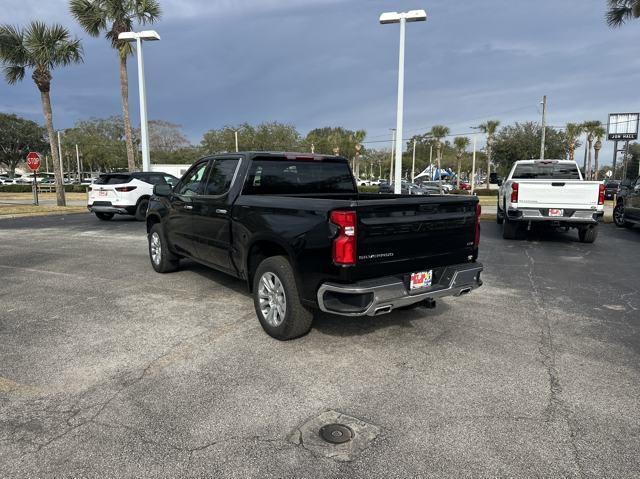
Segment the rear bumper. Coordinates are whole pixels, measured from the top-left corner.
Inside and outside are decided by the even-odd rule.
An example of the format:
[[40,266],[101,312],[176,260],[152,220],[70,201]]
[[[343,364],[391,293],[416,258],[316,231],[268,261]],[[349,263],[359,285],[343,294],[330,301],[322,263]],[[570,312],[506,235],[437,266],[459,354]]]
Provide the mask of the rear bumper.
[[458,296],[465,294],[482,285],[480,277],[483,267],[481,263],[465,263],[446,267],[438,279],[431,287],[414,291],[409,291],[404,281],[397,277],[391,276],[349,284],[325,283],[318,289],[317,297],[319,308],[324,312],[346,316],[373,316],[386,313],[398,308],[426,300],[449,296]]
[[565,216],[560,217],[548,216],[548,209],[528,208],[519,208],[517,209],[509,209],[507,212],[507,218],[511,221],[518,221],[547,222],[557,224],[597,224],[601,219],[604,213],[603,211],[591,210],[565,210]]
[[93,213],[99,212],[102,213],[126,214],[130,215],[135,213],[135,206],[124,206],[102,205],[87,205],[88,210]]

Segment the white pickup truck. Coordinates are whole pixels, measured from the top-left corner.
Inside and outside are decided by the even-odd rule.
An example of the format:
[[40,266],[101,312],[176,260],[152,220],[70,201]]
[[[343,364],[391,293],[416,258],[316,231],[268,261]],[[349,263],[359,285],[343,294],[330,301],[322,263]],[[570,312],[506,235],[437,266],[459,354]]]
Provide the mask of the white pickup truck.
[[580,241],[586,243],[593,243],[597,236],[597,225],[604,213],[604,183],[596,181],[584,181],[577,165],[574,161],[560,160],[525,160],[515,162],[505,182],[499,182],[500,187],[497,204],[497,222],[503,226],[503,239],[516,239],[521,228],[529,228],[533,222],[555,227],[577,227]]

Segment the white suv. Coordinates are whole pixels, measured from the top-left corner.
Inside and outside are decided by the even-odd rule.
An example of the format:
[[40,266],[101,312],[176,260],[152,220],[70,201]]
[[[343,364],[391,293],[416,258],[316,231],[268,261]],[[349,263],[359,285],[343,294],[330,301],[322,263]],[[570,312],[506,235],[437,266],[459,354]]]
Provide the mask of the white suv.
[[177,178],[167,173],[155,172],[136,172],[132,173],[114,173],[101,175],[88,189],[88,202],[87,207],[89,211],[95,213],[96,217],[102,220],[111,220],[115,214],[131,215],[135,216],[137,220],[142,221],[145,217],[149,199],[153,192],[154,184],[169,184],[173,186],[179,182]]

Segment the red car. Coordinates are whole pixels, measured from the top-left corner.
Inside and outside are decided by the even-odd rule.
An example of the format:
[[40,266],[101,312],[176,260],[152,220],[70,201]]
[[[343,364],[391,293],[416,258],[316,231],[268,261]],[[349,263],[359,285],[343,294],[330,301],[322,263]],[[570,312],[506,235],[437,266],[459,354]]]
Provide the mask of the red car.
[[460,189],[463,190],[471,190],[471,185],[467,182],[462,182],[461,180],[460,185]]

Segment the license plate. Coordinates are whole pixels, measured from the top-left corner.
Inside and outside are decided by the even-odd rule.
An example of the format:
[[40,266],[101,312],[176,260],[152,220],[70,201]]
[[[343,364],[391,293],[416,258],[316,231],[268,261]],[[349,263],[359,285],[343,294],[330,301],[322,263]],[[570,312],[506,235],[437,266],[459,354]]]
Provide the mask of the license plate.
[[410,290],[413,290],[432,286],[431,285],[433,276],[432,270],[428,270],[430,271],[412,273],[410,279]]
[[107,194],[107,191],[103,191],[99,190],[98,193],[99,196],[107,196],[108,192]]
[[563,215],[563,209],[551,209],[553,208],[549,209],[549,216],[552,217],[562,217]]

